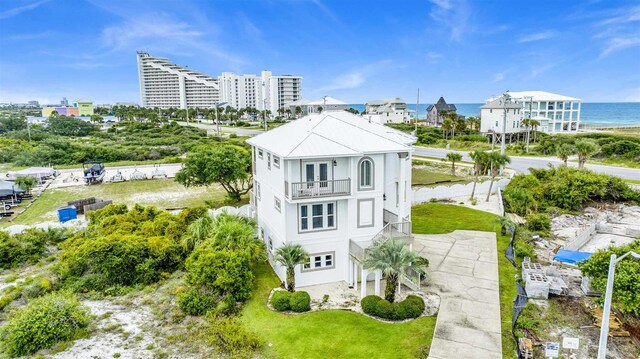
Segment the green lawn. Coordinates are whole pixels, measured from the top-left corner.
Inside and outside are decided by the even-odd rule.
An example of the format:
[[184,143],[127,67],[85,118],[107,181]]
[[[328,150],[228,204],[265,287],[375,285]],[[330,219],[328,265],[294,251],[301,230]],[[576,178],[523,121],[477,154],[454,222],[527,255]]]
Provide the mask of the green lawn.
[[406,323],[398,324],[383,323],[351,311],[329,310],[296,315],[277,313],[267,308],[266,303],[271,290],[281,283],[268,264],[257,265],[254,271],[256,276],[254,294],[242,311],[242,319],[250,329],[261,336],[265,341],[265,350],[259,357],[274,358],[414,358],[420,357],[426,358],[435,326],[436,317],[423,317]]
[[35,202],[15,219],[11,224],[31,224],[44,221],[55,221],[57,217],[56,208],[65,205],[69,201],[93,197],[97,197],[117,203],[152,205],[162,209],[168,208],[202,206],[206,200],[223,202],[226,193],[217,185],[206,187],[186,188],[172,179],[154,179],[156,180],[133,181],[110,183],[88,186],[84,185],[62,188],[47,189]]
[[413,233],[428,234],[439,234],[448,233],[458,229],[462,230],[495,231],[498,239],[497,247],[498,253],[500,299],[502,330],[502,349],[504,358],[512,358],[516,348],[511,332],[512,309],[513,301],[517,294],[515,283],[516,270],[503,254],[510,241],[510,236],[501,236],[499,228],[494,221],[497,216],[489,213],[460,206],[444,204],[423,204],[412,207],[412,223]]
[[414,167],[412,170],[412,186],[431,185],[441,183],[448,183],[465,182],[465,178],[451,175],[452,174],[441,173],[433,171],[428,168],[418,168]]

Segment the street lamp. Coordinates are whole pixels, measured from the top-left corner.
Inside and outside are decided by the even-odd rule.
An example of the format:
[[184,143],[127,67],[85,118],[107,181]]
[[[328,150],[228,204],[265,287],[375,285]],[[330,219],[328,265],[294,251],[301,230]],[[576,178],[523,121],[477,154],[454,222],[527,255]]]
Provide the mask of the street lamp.
[[599,343],[598,355],[597,359],[606,359],[606,350],[609,326],[609,319],[611,306],[613,286],[614,280],[615,266],[626,257],[630,255],[636,259],[640,259],[640,254],[630,251],[617,258],[617,254],[612,254],[610,257],[610,261],[606,289],[602,320]]

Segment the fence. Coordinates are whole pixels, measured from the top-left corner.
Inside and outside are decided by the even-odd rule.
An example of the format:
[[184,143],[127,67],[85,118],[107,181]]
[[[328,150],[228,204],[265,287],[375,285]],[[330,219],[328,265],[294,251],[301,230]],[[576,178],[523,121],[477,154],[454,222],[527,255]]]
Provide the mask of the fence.
[[112,203],[112,200],[108,200],[104,201],[100,200],[101,201],[92,204],[86,205],[83,208],[83,212],[86,214],[91,211],[101,209]]
[[592,223],[580,233],[573,238],[565,242],[564,249],[577,251],[588,242],[591,238],[597,231],[598,223]]
[[[413,190],[413,204],[417,204],[427,202],[433,199],[441,200],[442,199],[447,199],[455,197],[469,197],[473,190],[473,183],[466,184],[455,184],[448,186],[424,187]],[[476,184],[475,194],[485,194],[489,191],[490,181],[487,181]],[[510,179],[502,179],[497,181],[493,185],[492,192],[494,192],[505,187],[508,183]]]
[[209,209],[208,213],[212,216],[217,216],[223,212],[234,215],[238,215],[247,217],[251,218],[253,213],[252,214],[252,209],[250,205],[244,205],[240,207],[227,206],[215,209]]
[[102,199],[98,199],[94,197],[89,197],[91,198],[87,198],[68,202],[68,205],[71,206],[71,205],[75,206],[78,214],[84,214],[84,207],[90,205],[97,203],[102,201]]

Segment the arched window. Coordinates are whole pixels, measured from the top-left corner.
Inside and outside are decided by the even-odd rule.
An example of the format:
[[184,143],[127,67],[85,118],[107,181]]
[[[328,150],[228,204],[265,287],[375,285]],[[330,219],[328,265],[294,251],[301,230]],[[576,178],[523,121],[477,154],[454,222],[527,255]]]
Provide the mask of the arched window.
[[359,190],[373,189],[374,183],[374,167],[373,162],[371,158],[366,157],[360,160],[358,168],[359,172],[359,177],[358,175],[359,180],[358,184]]

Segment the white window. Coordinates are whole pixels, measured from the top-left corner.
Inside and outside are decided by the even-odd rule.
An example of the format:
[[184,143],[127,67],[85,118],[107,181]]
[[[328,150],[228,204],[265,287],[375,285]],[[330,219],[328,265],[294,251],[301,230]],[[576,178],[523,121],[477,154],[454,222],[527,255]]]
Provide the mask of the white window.
[[299,206],[299,231],[311,231],[331,229],[336,229],[336,217],[335,219],[336,206],[336,202],[330,202],[328,203],[306,204]]
[[271,168],[271,155],[268,151],[267,156],[267,166],[270,171]]
[[273,241],[271,236],[269,236],[268,239],[268,244],[267,242],[268,248],[268,250],[271,254],[273,251]]
[[263,151],[262,149],[258,149],[258,156],[261,160],[263,157]]
[[274,198],[274,208],[278,211],[280,212],[281,210],[281,202],[279,198],[275,197]]
[[330,269],[335,268],[335,261],[334,263],[335,256],[335,252],[328,253],[324,253],[312,254],[308,257],[303,265],[302,272],[309,271],[325,269]]
[[280,158],[278,156],[274,155],[273,158],[273,163],[276,168],[280,168]]
[[261,197],[260,184],[256,179],[255,184],[256,194],[256,198],[260,199]]
[[359,171],[359,180],[358,184],[359,190],[372,189],[374,180],[373,175],[373,161],[369,158],[363,158],[360,162],[358,167]]

